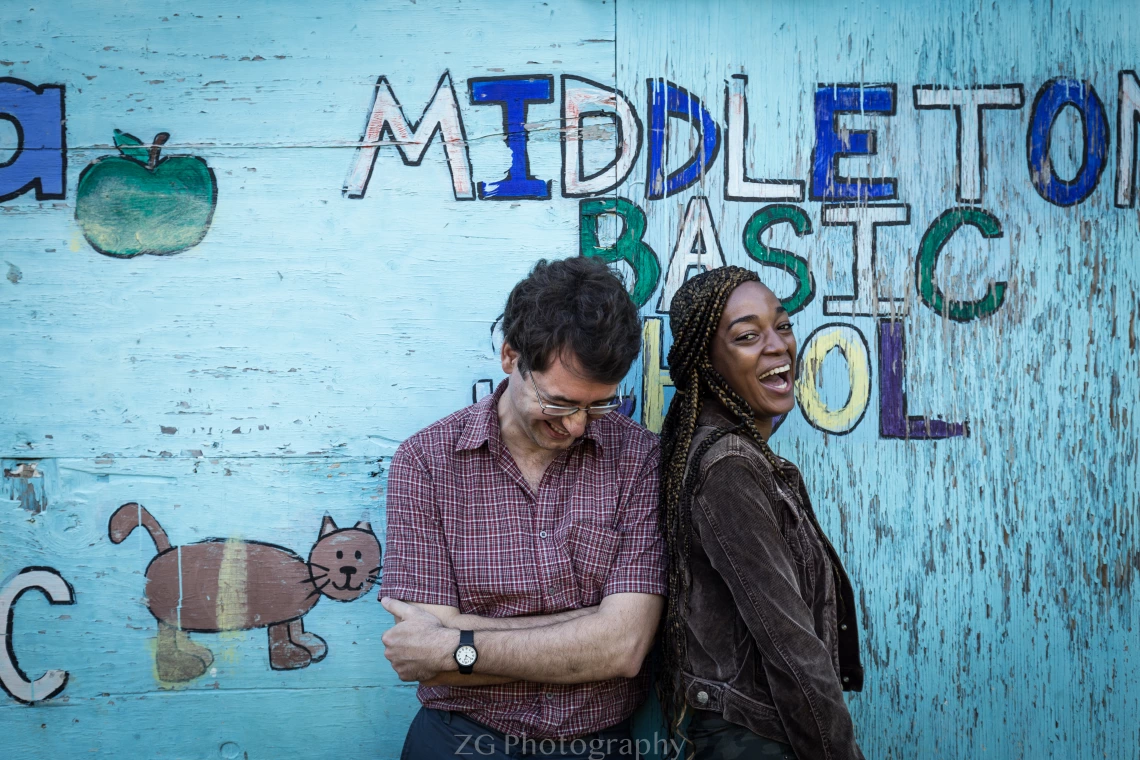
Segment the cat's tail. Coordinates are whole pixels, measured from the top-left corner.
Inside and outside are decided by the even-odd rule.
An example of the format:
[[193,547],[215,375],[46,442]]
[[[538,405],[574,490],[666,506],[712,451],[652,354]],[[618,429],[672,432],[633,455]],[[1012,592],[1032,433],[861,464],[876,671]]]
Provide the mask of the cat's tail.
[[109,537],[113,543],[118,544],[125,540],[135,528],[141,526],[145,528],[154,542],[159,553],[169,550],[172,547],[167,535],[154,517],[143,507],[137,503],[131,502],[125,504],[118,508],[110,518],[109,527]]

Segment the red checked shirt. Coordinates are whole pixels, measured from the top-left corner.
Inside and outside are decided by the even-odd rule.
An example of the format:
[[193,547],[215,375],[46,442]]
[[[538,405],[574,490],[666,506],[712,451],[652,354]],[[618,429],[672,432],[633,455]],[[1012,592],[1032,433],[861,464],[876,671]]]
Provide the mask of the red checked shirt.
[[[457,607],[462,613],[493,617],[549,614],[596,605],[607,595],[626,592],[665,595],[664,552],[657,519],[659,447],[655,436],[617,412],[589,422],[584,435],[549,465],[536,492],[531,489],[501,438],[496,406],[507,384],[504,380],[492,395],[427,427],[401,444],[392,461],[387,480],[387,540],[380,594],[406,601]],[[478,722],[505,733],[538,738],[567,738],[597,731],[624,720],[643,702],[649,682],[645,670],[637,677],[569,685],[523,682],[477,687],[419,687],[418,698],[428,708],[459,711]]]

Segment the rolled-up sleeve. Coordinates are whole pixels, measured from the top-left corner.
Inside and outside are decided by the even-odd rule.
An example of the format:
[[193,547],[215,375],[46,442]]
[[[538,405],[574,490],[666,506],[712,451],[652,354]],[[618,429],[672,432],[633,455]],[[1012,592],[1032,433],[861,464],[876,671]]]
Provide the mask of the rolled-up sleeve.
[[773,700],[797,757],[827,760],[863,759],[856,742],[853,727],[829,649],[815,633],[812,611],[800,595],[795,562],[781,532],[775,510],[768,499],[752,463],[742,456],[729,455],[710,466],[693,505],[693,516],[702,545],[714,569],[723,577],[761,654]]
[[618,593],[637,593],[665,595],[667,588],[665,580],[665,550],[658,519],[660,451],[656,441],[641,464],[626,504],[620,508],[622,516],[617,527],[620,535],[618,550],[602,591],[602,597]]
[[391,463],[388,476],[386,511],[386,543],[380,594],[405,601],[458,607],[458,593],[453,569],[433,492],[431,475],[413,441],[409,439],[398,448]]

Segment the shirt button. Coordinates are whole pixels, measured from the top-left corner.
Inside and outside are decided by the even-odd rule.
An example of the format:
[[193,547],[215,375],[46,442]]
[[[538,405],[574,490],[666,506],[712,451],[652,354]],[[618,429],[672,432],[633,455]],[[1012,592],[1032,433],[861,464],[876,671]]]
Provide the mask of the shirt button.
[[553,693],[549,692],[548,691],[545,695],[546,699],[551,700],[555,697],[554,696]]
[[845,631],[847,630],[847,624],[844,623],[840,625],[840,630]]
[[702,690],[697,693],[696,698],[698,702],[702,705],[707,704],[709,700],[709,696],[707,692]]
[[546,591],[549,596],[554,596],[557,592],[557,590],[555,586],[551,586],[547,587]]
[[540,538],[541,538],[545,539],[547,536],[547,532],[545,531],[541,531],[539,534]]
[[845,675],[842,679],[842,680],[844,683],[848,683],[850,680],[850,678],[846,676]]

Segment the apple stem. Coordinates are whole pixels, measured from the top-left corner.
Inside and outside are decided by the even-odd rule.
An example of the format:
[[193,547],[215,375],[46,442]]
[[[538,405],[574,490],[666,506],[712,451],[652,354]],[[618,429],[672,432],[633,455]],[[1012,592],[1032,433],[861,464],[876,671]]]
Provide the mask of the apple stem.
[[161,150],[163,145],[168,141],[170,134],[165,132],[160,132],[154,138],[152,144],[149,149],[149,158],[147,166],[150,170],[156,167]]

